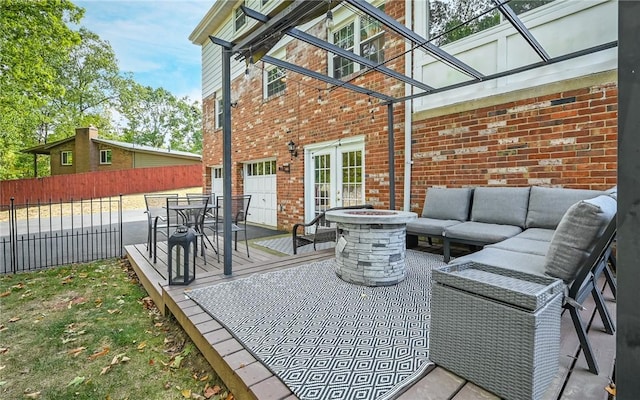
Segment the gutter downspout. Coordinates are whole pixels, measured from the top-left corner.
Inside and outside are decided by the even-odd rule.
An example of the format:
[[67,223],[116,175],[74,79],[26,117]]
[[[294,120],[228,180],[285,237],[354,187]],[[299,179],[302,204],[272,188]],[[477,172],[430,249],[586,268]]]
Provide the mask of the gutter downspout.
[[[404,169],[403,211],[411,211],[411,171],[413,162],[412,159],[412,100],[406,100],[404,111],[404,137],[405,141],[404,148],[404,158],[405,162]],[[411,51],[411,43],[405,41],[405,75],[413,77],[412,65],[413,51]],[[405,0],[405,26],[412,29],[413,14],[412,5],[414,0]],[[410,84],[405,83],[405,96],[411,96],[413,87]]]

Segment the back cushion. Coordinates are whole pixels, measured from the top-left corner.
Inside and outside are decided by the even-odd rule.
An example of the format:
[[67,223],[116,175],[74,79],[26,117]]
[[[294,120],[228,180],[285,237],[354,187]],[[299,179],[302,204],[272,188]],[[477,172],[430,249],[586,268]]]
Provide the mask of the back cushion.
[[524,229],[526,218],[530,187],[479,187],[474,190],[471,220],[477,222],[519,226]]
[[579,189],[551,188],[535,186],[531,188],[526,224],[526,228],[536,228],[555,229],[570,206],[581,200],[593,198],[603,194],[603,191]]
[[616,200],[606,195],[602,195],[595,198],[580,201],[571,206],[562,218],[552,238],[545,260],[545,273],[550,276],[562,279],[567,283],[573,281],[577,275],[581,266],[589,255],[589,251],[594,247],[598,239],[603,233],[611,219],[615,217],[617,206]]
[[422,215],[424,217],[437,219],[466,221],[468,218],[470,205],[470,201],[473,190],[472,188],[434,188],[427,189]]

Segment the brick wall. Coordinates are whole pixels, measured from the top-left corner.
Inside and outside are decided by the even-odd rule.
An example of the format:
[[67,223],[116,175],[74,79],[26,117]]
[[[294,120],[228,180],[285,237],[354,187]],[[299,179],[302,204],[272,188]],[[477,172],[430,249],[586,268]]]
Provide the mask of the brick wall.
[[426,188],[433,186],[459,187],[470,186],[526,186],[533,185],[575,188],[606,189],[617,184],[617,86],[614,81],[585,87],[556,92],[520,100],[413,121],[413,159],[411,197],[411,211],[421,212]]
[[[134,153],[128,150],[100,143],[93,143],[96,149],[94,154],[97,154],[97,171],[108,171],[134,168],[133,157],[134,159]],[[100,150],[111,150],[112,158],[111,164],[100,164]]]
[[[435,185],[452,187],[497,185],[508,186],[538,185],[589,188],[608,188],[616,182],[617,110],[617,87],[613,80],[540,94],[534,88],[517,99],[483,105],[474,102],[474,109],[462,111],[451,110],[437,115],[416,113],[412,128],[412,154],[411,211],[421,211],[426,187]],[[387,107],[374,98],[338,88],[326,90],[327,86],[310,78],[287,71],[286,93],[263,99],[262,63],[258,62],[249,80],[242,77],[232,82],[232,99],[239,101],[237,107],[232,109],[232,192],[242,193],[242,163],[275,157],[278,167],[289,162],[291,173],[277,171],[278,209],[278,227],[285,230],[304,219],[304,145],[363,135],[365,143],[365,201],[379,208],[389,208],[389,183]],[[203,100],[203,173],[206,190],[210,190],[211,179],[209,166],[222,165],[222,130],[215,128],[215,100],[212,96]],[[395,139],[394,143],[396,208],[402,208],[404,179],[404,103],[393,107]],[[325,74],[328,70],[326,52],[294,40],[286,50],[286,61]],[[404,96],[404,84],[376,72],[370,72],[363,76],[352,76],[354,84],[397,97]],[[390,32],[386,32],[385,59],[394,59],[385,66],[404,72],[404,40]],[[387,1],[384,11],[404,24],[404,1]],[[326,31],[320,23],[308,31],[312,35],[326,40]],[[286,148],[291,139],[298,145],[299,156],[292,160]]]

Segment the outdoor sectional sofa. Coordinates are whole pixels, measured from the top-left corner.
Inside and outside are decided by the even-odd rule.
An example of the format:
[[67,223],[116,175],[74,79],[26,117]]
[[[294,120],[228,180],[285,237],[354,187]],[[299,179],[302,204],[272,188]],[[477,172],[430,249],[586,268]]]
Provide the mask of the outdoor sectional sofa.
[[[443,245],[444,261],[449,263],[451,243],[467,244],[473,246],[491,245],[498,249],[524,251],[544,257],[554,232],[567,210],[578,201],[596,197],[607,192],[596,190],[534,187],[488,187],[466,188],[431,188],[427,190],[422,215],[416,220],[407,224],[407,235],[442,239]],[[415,238],[409,238],[408,243],[415,242]]]
[[[536,187],[479,187],[472,189],[448,189],[432,188],[428,190],[422,217],[418,221],[409,223],[407,229],[408,234],[432,237],[437,236],[443,239],[445,261],[451,264],[476,263],[515,271],[561,279],[566,285],[563,307],[569,311],[590,371],[597,374],[598,368],[585,331],[585,325],[580,316],[581,304],[588,295],[592,295],[607,333],[612,334],[615,329],[596,283],[603,272],[615,297],[616,285],[608,263],[616,264],[610,247],[615,238],[617,203],[616,188],[605,191]],[[481,250],[449,261],[450,242],[484,246]],[[463,218],[467,211],[470,218]]]

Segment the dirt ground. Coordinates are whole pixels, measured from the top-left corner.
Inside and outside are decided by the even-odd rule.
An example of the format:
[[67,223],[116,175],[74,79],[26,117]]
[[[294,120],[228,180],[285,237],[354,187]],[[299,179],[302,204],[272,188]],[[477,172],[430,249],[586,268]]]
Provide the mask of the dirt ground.
[[[27,209],[18,209],[16,212],[17,219],[26,219],[28,214],[28,218],[33,218],[66,215],[76,215],[93,212],[117,211],[117,204],[118,196],[109,198],[97,199],[90,201],[85,201],[81,202],[46,205],[38,207],[34,206]],[[140,194],[122,195],[122,210],[143,210],[146,208],[144,198],[144,193]],[[178,195],[184,195],[187,193],[201,193],[202,187],[194,187],[158,192],[156,193],[178,193]],[[9,212],[3,210],[0,213],[0,222],[9,221]]]

